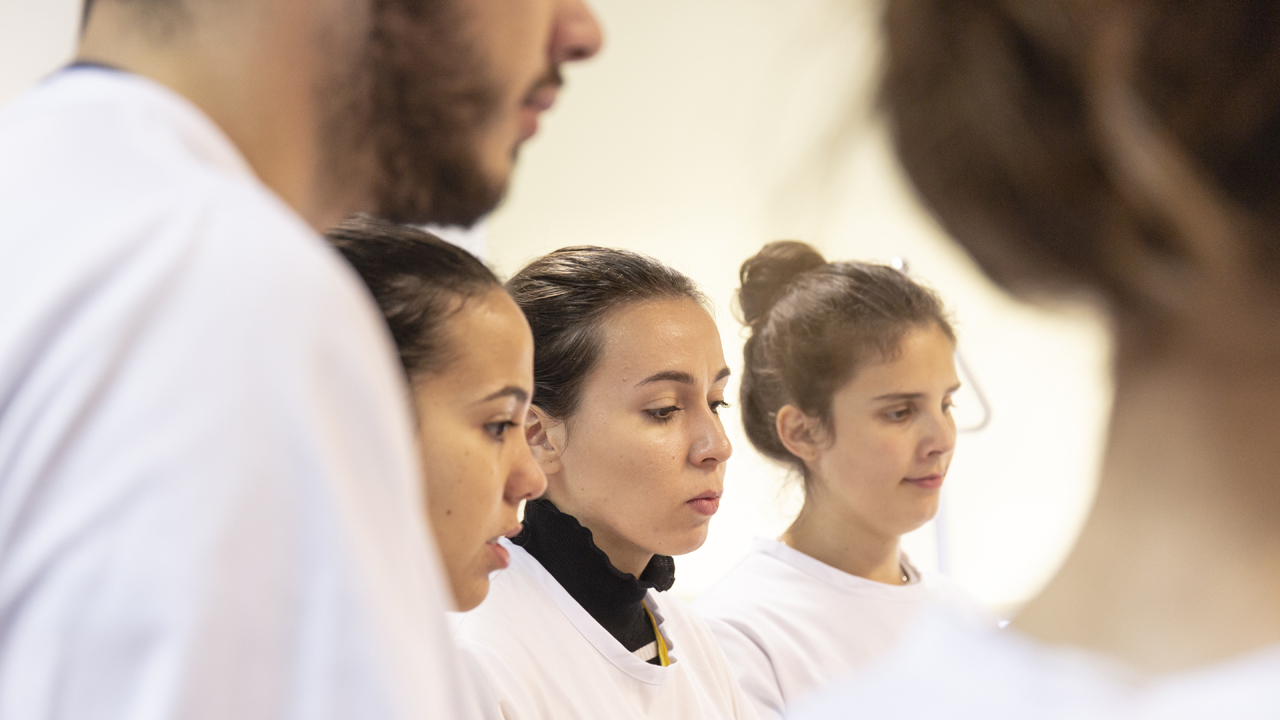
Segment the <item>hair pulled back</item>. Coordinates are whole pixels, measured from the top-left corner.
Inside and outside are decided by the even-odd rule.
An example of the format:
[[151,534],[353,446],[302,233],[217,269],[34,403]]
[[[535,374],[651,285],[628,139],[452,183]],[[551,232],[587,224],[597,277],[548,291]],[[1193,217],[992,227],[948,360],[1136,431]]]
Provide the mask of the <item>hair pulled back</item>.
[[534,338],[534,404],[554,418],[567,419],[577,410],[584,382],[599,362],[602,324],[610,314],[627,305],[660,299],[687,298],[706,306],[707,300],[690,278],[650,257],[624,250],[592,246],[576,246],[559,249],[532,261],[508,280],[507,289],[528,318]]
[[[1269,0],[1163,2],[1142,0],[1065,3],[1048,0],[891,0],[886,10],[886,70],[882,94],[900,158],[916,188],[947,229],[995,280],[1011,290],[1036,294],[1081,288],[1097,291],[1117,309],[1143,317],[1169,303],[1194,305],[1204,298],[1186,292],[1187,281],[1204,270],[1183,211],[1206,202],[1231,220],[1244,266],[1271,288],[1280,277],[1280,70],[1280,4]],[[1174,171],[1142,172],[1154,158],[1181,166],[1178,183],[1169,181]],[[1178,293],[1165,290],[1162,272],[1178,277]],[[1210,252],[1221,252],[1225,242],[1216,241]]]
[[745,430],[752,444],[765,456],[791,466],[807,477],[807,467],[783,445],[776,429],[777,410],[790,403],[830,427],[833,395],[869,360],[895,358],[904,335],[910,330],[936,325],[954,342],[954,334],[938,296],[889,266],[856,262],[828,262],[809,244],[793,241],[779,241],[770,243],[740,267],[738,297],[744,320],[751,332],[744,349],[744,369],[740,397]]
[[390,222],[362,214],[354,216],[329,231],[327,237],[359,274],[372,293],[392,333],[402,365],[410,381],[421,374],[440,371],[451,361],[452,355],[447,329],[448,320],[467,300],[503,287],[490,269],[468,252],[429,233],[414,227]]

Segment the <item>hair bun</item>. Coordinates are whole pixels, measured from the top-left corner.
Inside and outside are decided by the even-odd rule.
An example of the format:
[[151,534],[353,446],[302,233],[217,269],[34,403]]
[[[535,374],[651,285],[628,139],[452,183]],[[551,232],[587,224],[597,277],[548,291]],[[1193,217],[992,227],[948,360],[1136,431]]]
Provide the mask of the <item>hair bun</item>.
[[798,241],[785,240],[768,243],[755,255],[744,262],[739,271],[740,288],[738,294],[744,322],[753,328],[765,318],[771,309],[783,295],[786,288],[795,278],[808,271],[826,264],[825,257],[809,244]]

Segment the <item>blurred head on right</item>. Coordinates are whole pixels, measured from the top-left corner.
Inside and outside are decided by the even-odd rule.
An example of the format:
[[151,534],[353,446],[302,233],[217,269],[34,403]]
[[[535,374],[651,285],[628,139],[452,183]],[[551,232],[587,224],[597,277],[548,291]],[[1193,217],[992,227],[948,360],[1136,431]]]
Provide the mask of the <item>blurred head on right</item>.
[[1115,320],[1121,365],[1177,356],[1222,365],[1269,363],[1280,353],[1280,92],[1280,5],[1268,1],[1163,3],[1152,0],[1077,2],[1058,0],[891,0],[887,11],[888,51],[883,96],[901,161],[923,198],[947,229],[998,283],[1025,297],[1083,293],[1102,300]]

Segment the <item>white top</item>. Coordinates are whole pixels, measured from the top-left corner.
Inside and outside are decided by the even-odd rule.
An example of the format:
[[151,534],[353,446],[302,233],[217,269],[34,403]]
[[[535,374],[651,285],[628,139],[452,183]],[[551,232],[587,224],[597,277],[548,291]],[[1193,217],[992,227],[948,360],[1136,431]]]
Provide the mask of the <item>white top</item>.
[[145,78],[104,70],[76,69],[58,73],[0,112],[0,716],[8,720],[76,718],[432,718],[460,716],[438,562],[425,530],[408,403],[387,331],[359,280],[303,221],[258,181],[236,148],[193,104]]
[[940,578],[923,575],[903,559],[911,582],[898,586],[880,583],[843,572],[775,540],[757,539],[748,555],[721,580],[697,600],[693,607],[706,617],[744,691],[763,719],[781,718],[786,708],[814,689],[885,654],[898,639],[904,627],[923,608],[939,601],[964,602],[962,593]]
[[455,625],[462,650],[471,656],[499,709],[497,715],[508,720],[704,720],[755,719],[754,714],[741,694],[710,631],[691,609],[674,597],[650,590],[645,602],[656,617],[672,663],[667,667],[650,664],[630,652],[584,610],[527,551],[504,540],[503,544],[511,554],[511,567],[493,576],[488,597],[477,609],[458,617]]
[[1235,720],[1273,720],[1280,717],[1280,645],[1196,671],[1150,677],[1096,655],[1077,650],[1039,644],[1014,631],[979,626],[942,608],[923,614],[904,635],[901,644],[877,666],[812,696],[790,717],[794,720],[832,720],[849,718],[991,720],[1204,720],[1211,717]]

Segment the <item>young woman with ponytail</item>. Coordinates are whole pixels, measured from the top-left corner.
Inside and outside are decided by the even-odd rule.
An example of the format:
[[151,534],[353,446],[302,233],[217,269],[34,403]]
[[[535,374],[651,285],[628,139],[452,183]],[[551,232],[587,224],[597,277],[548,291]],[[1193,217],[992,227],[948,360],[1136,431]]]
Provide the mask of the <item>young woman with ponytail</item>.
[[955,338],[939,298],[892,267],[852,262],[828,262],[808,244],[786,241],[771,243],[741,266],[739,300],[751,335],[746,344],[740,406],[749,439],[762,454],[793,470],[804,482],[805,500],[797,519],[778,540],[758,540],[750,554],[695,605],[709,620],[744,690],[763,718],[779,718],[797,698],[852,669],[863,667],[889,649],[906,623],[924,606],[958,596],[948,584],[915,568],[899,548],[899,538],[933,518],[955,445],[956,429],[951,414],[952,396],[960,387],[954,361]]

